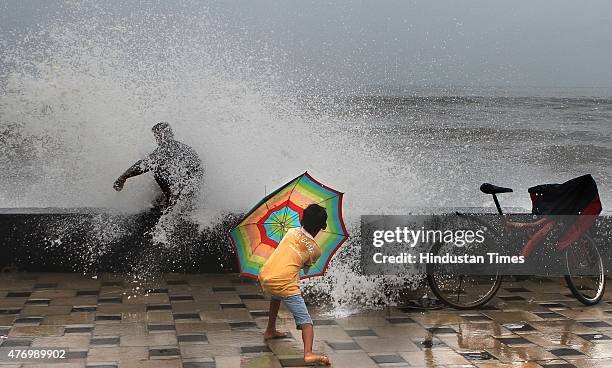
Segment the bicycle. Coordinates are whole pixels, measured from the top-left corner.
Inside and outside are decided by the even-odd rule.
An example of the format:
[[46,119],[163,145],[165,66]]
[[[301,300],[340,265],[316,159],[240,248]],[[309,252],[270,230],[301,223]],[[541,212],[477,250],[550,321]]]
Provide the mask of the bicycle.
[[[427,280],[430,287],[435,296],[446,305],[458,309],[473,309],[484,305],[493,299],[501,286],[504,277],[498,273],[493,275],[469,275],[453,274],[448,265],[436,264],[427,264]],[[567,270],[565,281],[572,294],[582,303],[588,306],[597,304],[603,296],[605,289],[605,271],[601,256],[592,237],[587,231],[569,246],[565,248],[565,263]],[[460,213],[456,213],[461,220],[471,222],[472,229],[475,222],[482,230],[487,232],[487,237],[494,239],[501,239],[500,233],[495,230],[493,226],[483,219]],[[479,188],[483,193],[492,195],[497,211],[500,216],[504,215],[496,194],[513,192],[512,188],[507,188],[485,183]],[[536,227],[553,226],[541,220],[528,224],[503,220],[505,229],[514,230],[531,226]],[[453,244],[435,243],[430,252],[434,254],[441,254],[452,250]],[[526,257],[533,251],[536,243],[532,242],[523,247],[522,252]],[[581,269],[594,270],[587,273],[580,272]]]

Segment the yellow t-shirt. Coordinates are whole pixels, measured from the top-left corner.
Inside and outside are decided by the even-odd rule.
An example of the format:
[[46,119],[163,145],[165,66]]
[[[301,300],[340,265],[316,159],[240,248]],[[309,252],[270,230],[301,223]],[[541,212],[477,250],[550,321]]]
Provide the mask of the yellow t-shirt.
[[311,236],[300,228],[293,228],[288,231],[270,257],[260,269],[259,278],[260,283],[264,292],[274,295],[283,297],[300,294],[299,283],[299,273],[302,268],[314,264],[321,255],[321,249]]

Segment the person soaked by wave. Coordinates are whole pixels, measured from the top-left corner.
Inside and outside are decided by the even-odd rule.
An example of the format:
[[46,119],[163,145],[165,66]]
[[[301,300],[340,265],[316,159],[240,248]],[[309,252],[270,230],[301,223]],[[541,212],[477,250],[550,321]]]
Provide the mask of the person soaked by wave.
[[115,181],[113,186],[116,191],[121,191],[127,179],[149,172],[152,173],[163,194],[164,198],[161,208],[167,210],[179,204],[185,208],[192,207],[199,193],[203,177],[202,163],[196,151],[191,147],[174,139],[174,134],[169,123],[161,122],[153,126],[152,131],[157,142],[158,146],[147,158],[138,161],[129,168]]
[[[115,181],[113,186],[116,191],[121,191],[128,179],[148,172],[152,173],[163,194],[161,199],[151,212],[142,214],[137,222],[139,227],[138,233],[145,234],[139,244],[128,249],[129,257],[139,264],[134,268],[142,268],[150,272],[173,272],[179,270],[171,268],[182,264],[193,263],[193,245],[200,235],[197,223],[190,220],[190,215],[197,201],[201,186],[204,172],[200,158],[193,148],[176,140],[170,124],[166,122],[161,122],[153,126],[152,131],[159,146],[145,158],[136,162],[129,168]],[[172,253],[176,264],[170,264],[163,260],[169,256],[168,252]]]

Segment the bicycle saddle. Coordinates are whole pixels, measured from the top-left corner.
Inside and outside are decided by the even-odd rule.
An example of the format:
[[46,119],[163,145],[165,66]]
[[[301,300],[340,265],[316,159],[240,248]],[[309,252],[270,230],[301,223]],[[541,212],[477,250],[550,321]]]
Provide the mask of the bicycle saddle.
[[483,193],[488,194],[493,194],[502,193],[513,192],[512,188],[501,187],[487,183],[483,183],[480,187],[480,189]]

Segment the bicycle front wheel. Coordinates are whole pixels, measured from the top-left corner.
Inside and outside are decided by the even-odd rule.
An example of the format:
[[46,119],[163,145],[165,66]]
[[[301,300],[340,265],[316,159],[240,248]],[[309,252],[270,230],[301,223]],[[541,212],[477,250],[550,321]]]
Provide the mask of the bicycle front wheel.
[[[427,266],[427,278],[429,286],[436,297],[442,302],[448,306],[461,310],[477,308],[488,303],[497,293],[501,285],[503,277],[499,274],[491,275],[463,275],[453,271],[452,267],[444,264],[438,264],[434,263]],[[463,228],[476,229],[480,229],[489,234],[485,237],[491,239],[500,237],[490,236],[495,233],[488,223],[470,216],[462,216],[461,220],[468,224]],[[435,255],[448,253],[451,254],[458,252],[465,253],[465,248],[459,249],[453,244],[445,243],[440,243],[432,247],[431,253]],[[474,254],[478,254],[478,249],[473,249]]]
[[594,305],[598,303],[604,295],[605,287],[605,272],[602,259],[594,241],[588,234],[584,234],[581,238],[567,248],[565,254],[568,273],[565,277],[566,282],[573,295],[582,303],[586,305]]
[[502,282],[502,276],[498,275],[484,276],[486,275],[454,275],[438,272],[427,275],[429,286],[436,297],[446,305],[456,309],[464,310],[477,308],[486,304],[497,294]]

